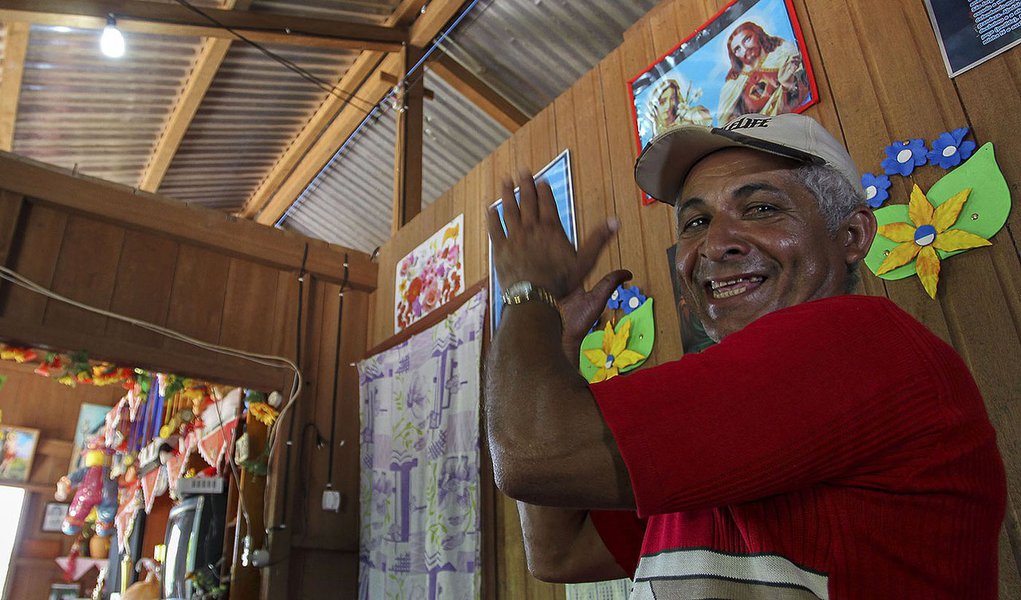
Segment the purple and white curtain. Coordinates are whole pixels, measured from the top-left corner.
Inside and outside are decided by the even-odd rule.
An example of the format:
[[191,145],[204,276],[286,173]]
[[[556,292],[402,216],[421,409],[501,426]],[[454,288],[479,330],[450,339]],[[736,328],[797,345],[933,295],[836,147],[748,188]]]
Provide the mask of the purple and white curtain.
[[481,596],[481,560],[479,474],[480,364],[486,293],[484,289],[440,323],[396,347],[358,363],[361,404],[361,518],[359,596],[361,600],[394,599],[475,600]]

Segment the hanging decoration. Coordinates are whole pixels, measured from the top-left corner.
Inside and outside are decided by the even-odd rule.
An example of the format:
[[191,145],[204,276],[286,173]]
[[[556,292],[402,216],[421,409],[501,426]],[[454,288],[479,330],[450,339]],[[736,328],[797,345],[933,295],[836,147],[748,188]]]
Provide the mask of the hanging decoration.
[[395,279],[395,334],[441,306],[464,291],[464,265],[463,261],[464,233],[464,215],[460,214],[407,255],[397,264]]
[[917,274],[930,298],[935,298],[941,266],[940,261],[969,249],[990,245],[989,240],[1004,226],[1011,207],[1010,190],[996,162],[993,145],[988,142],[963,164],[942,178],[925,193],[914,185],[909,204],[887,206],[874,211],[880,228],[865,261],[872,272],[883,279],[896,280]]
[[607,302],[607,308],[611,310],[622,310],[625,314],[615,326],[612,319],[608,319],[603,328],[591,332],[583,339],[580,350],[579,369],[588,382],[596,383],[636,369],[643,364],[652,351],[655,333],[652,299],[645,296],[636,285],[627,287],[620,285]]
[[86,520],[92,511],[96,509],[96,534],[106,537],[113,533],[113,525],[118,505],[118,485],[116,480],[110,478],[109,473],[110,458],[112,451],[106,447],[102,436],[96,436],[89,441],[84,452],[84,466],[61,478],[57,484],[57,491],[54,495],[58,501],[68,500],[73,487],[75,492],[61,527],[65,535],[76,535],[81,531]]

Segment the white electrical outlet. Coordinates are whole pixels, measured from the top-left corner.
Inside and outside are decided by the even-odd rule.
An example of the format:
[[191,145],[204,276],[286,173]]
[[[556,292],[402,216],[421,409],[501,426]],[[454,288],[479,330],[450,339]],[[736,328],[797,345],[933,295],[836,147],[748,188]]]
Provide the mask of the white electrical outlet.
[[341,503],[341,493],[336,490],[328,489],[323,491],[322,504],[322,508],[324,511],[339,512]]

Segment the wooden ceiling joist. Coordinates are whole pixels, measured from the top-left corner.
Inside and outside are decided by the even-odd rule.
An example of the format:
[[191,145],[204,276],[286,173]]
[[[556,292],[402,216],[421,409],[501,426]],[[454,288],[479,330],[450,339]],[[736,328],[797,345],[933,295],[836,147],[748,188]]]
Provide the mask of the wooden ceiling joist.
[[392,52],[400,50],[409,37],[408,29],[400,26],[383,26],[344,21],[201,7],[201,11],[224,26],[216,25],[203,16],[177,3],[161,3],[138,0],[0,0],[0,21],[95,29],[104,28],[108,14],[114,14],[119,28],[124,32],[232,39],[237,37],[224,27],[229,27],[254,42],[345,49],[356,49]]
[[[138,189],[151,192],[157,191],[203,99],[232,44],[231,40],[219,39],[206,39],[197,56],[187,82],[178,97],[173,110],[139,180]],[[223,7],[235,10],[247,10],[254,0],[229,0]]]
[[430,69],[480,109],[512,133],[519,129],[531,119],[517,108],[497,92],[462,65],[445,54],[437,52],[429,62]]
[[27,50],[29,34],[29,26],[24,23],[11,23],[6,26],[2,72],[0,72],[0,150],[10,151],[13,145],[14,131],[20,94],[24,63]]
[[[351,90],[361,101],[350,102],[331,96],[320,109],[309,123],[284,154],[247,204],[242,216],[253,218],[260,223],[273,225],[296,200],[311,181],[350,137],[368,114],[367,104],[376,105],[394,88],[379,74],[403,72],[399,55],[395,52],[385,56],[372,52],[363,52],[348,74],[361,64],[360,77],[366,70],[370,70],[357,88]],[[433,0],[411,26],[408,45],[425,48],[458,13],[467,4],[467,0]],[[400,8],[407,8],[406,18],[413,17],[412,9],[422,4],[415,2],[403,2]],[[400,19],[399,11],[395,11],[394,19]],[[342,80],[340,87],[348,92]]]

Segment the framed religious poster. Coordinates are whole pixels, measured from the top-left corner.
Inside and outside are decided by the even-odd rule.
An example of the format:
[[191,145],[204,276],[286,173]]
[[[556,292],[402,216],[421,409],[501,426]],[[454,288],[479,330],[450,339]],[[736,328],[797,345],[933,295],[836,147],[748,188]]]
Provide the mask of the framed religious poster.
[[802,111],[818,101],[818,93],[801,30],[791,0],[734,0],[701,27],[643,71],[629,81],[635,134],[639,152],[657,134],[672,127],[685,124],[719,126],[742,114],[755,113],[770,115]]
[[[545,182],[549,184],[553,193],[560,221],[570,242],[577,248],[577,235],[569,150],[564,150],[561,154],[547,165],[535,175],[536,182]],[[490,299],[491,331],[495,332],[502,315],[502,288],[493,264],[492,245],[489,241]],[[498,200],[491,205],[495,207],[505,229],[502,200]],[[519,199],[519,190],[515,189],[515,198]]]

